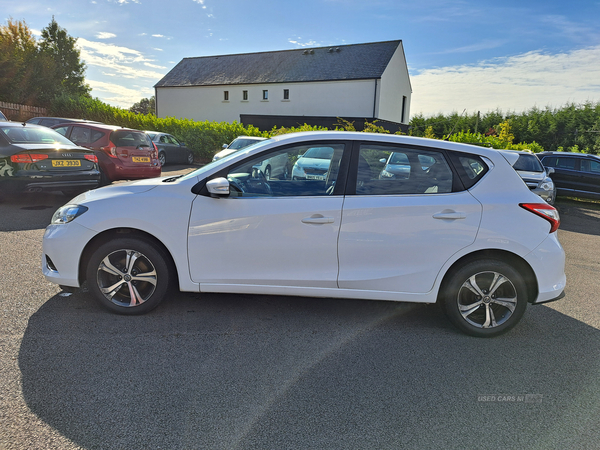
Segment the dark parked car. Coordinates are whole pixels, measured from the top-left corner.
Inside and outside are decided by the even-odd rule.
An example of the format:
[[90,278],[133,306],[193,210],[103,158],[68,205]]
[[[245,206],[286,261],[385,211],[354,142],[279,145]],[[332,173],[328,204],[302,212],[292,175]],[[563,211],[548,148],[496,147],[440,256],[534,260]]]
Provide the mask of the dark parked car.
[[160,176],[161,170],[156,147],[147,135],[142,131],[102,124],[80,123],[67,123],[51,127],[58,132],[78,145],[94,150],[102,173],[102,185],[109,184],[113,181],[122,180],[150,178]]
[[169,163],[174,163],[193,164],[194,160],[194,156],[191,150],[186,147],[184,142],[181,142],[173,136],[169,134],[152,131],[147,131],[145,132],[156,146],[158,151],[158,158],[161,166]]
[[67,139],[51,129],[39,126],[14,122],[1,122],[0,127],[0,192],[38,192],[44,190],[59,190],[69,195],[98,187],[100,183],[100,174],[97,158],[93,151],[77,146]]
[[557,191],[557,195],[569,196],[592,199],[600,199],[600,157],[592,154],[561,152],[545,152],[536,154],[546,168],[553,168],[555,172],[550,175],[556,185]]

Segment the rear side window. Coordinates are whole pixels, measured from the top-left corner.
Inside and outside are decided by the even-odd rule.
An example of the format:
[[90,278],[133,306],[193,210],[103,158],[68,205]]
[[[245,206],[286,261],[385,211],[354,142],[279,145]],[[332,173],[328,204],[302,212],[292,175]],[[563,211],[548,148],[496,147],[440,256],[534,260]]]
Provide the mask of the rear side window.
[[596,161],[587,159],[582,159],[581,162],[581,170],[585,172],[600,173],[600,161]]
[[547,156],[543,158],[543,164],[548,167],[551,167],[564,169],[575,170],[577,166],[577,158],[557,156]]
[[489,169],[482,159],[477,155],[470,154],[466,153],[450,152],[450,158],[454,166],[465,189],[469,189],[475,185],[487,172]]
[[414,148],[408,148],[367,144],[362,144],[359,150],[356,183],[356,195],[392,195],[415,194],[439,194],[452,192],[453,184],[453,173],[442,152]]
[[150,143],[149,139],[145,133],[133,130],[126,130],[122,129],[120,130],[116,130],[111,133],[110,139],[113,144],[117,147],[149,147]]

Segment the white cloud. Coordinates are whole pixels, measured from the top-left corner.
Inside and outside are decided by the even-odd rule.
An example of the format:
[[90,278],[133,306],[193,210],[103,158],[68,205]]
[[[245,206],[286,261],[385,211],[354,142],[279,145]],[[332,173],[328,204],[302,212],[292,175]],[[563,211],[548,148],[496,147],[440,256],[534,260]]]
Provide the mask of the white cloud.
[[537,50],[520,55],[481,62],[475,65],[454,66],[425,70],[415,75],[411,75],[411,83],[413,88],[411,114],[422,113],[426,116],[465,110],[486,112],[498,108],[506,112],[510,111],[519,112],[535,107],[559,107],[569,102],[600,101],[600,66],[597,62],[600,58],[600,46],[598,46],[557,54],[547,54]]
[[154,95],[154,89],[137,87],[137,89],[126,88],[119,84],[90,80],[85,80],[92,88],[93,95],[98,96],[103,101],[112,105],[124,108],[128,108],[143,98],[148,98]]
[[165,37],[164,35],[158,34],[153,34],[152,37],[161,38]]
[[116,37],[116,34],[108,32],[100,32],[95,36],[99,39],[108,39]]
[[317,45],[317,42],[313,40],[311,40],[307,42],[304,43],[300,42],[301,37],[299,37],[295,40],[291,39],[288,39],[288,42],[300,46],[300,47],[313,46]]

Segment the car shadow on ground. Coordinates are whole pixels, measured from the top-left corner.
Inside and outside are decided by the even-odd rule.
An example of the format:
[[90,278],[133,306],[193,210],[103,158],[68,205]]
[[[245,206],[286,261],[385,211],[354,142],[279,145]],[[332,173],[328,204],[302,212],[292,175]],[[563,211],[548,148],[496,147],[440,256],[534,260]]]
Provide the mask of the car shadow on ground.
[[529,307],[521,323],[509,333],[493,339],[476,339],[456,332],[436,306],[389,302],[214,294],[176,294],[148,316],[123,317],[103,311],[85,291],[51,298],[30,318],[19,352],[23,394],[29,408],[50,426],[83,448],[211,448],[274,448],[331,449],[418,448],[583,448],[600,438],[597,422],[600,390],[600,331],[544,306]]
[[574,202],[567,200],[560,201],[555,205],[559,211],[561,220],[560,229],[562,230],[585,234],[600,236],[600,210],[597,203]]

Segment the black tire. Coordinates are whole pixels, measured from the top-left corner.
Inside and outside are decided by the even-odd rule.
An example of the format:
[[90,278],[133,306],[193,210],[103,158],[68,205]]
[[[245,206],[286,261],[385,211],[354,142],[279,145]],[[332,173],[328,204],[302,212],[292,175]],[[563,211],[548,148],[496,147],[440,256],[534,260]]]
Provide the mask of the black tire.
[[448,278],[443,284],[440,291],[444,311],[451,322],[459,329],[469,335],[479,337],[493,337],[506,332],[516,325],[523,316],[528,302],[526,285],[523,278],[517,270],[503,261],[491,259],[483,259],[473,261],[461,267]]
[[193,164],[194,162],[194,156],[192,152],[189,152],[187,156],[187,163],[189,164]]
[[158,159],[161,166],[161,167],[165,165],[167,162],[166,155],[164,151],[160,151],[162,152],[159,152]]
[[89,290],[100,304],[111,311],[119,314],[130,315],[144,314],[155,308],[163,299],[169,287],[171,275],[167,257],[154,246],[144,240],[137,238],[121,238],[112,240],[102,245],[94,251],[88,263],[86,273]]

